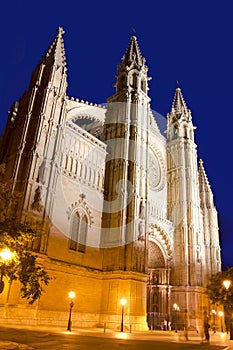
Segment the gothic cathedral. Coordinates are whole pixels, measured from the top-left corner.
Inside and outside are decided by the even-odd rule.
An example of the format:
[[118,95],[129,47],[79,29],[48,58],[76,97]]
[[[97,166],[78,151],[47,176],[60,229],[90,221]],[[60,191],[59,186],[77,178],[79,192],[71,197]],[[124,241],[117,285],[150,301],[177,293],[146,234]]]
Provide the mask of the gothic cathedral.
[[18,208],[21,216],[30,214],[34,220],[40,220],[44,227],[33,249],[52,278],[39,301],[29,306],[19,295],[20,286],[16,282],[10,283],[0,296],[0,303],[4,310],[2,318],[17,323],[23,319],[26,323],[63,325],[67,322],[68,294],[71,289],[76,294],[73,311],[73,324],[82,327],[94,327],[104,325],[109,328],[119,330],[122,310],[121,299],[125,299],[125,327],[130,327],[134,330],[160,329],[162,321],[174,323],[174,305],[179,307],[180,319],[185,316],[190,327],[198,328],[203,308],[207,302],[205,288],[208,277],[221,270],[221,262],[217,214],[211,190],[202,160],[198,160],[191,111],[187,106],[180,88],[176,88],[171,110],[167,117],[166,133],[161,132],[155,113],[151,110],[148,84],[149,78],[145,58],[141,55],[136,36],[132,37],[116,73],[115,94],[107,99],[106,105],[99,105],[67,96],[67,72],[63,36],[63,28],[59,28],[56,37],[32,74],[28,90],[23,95],[12,107],[1,143],[0,164],[6,164],[5,177],[12,180],[12,191],[18,191],[22,194]]

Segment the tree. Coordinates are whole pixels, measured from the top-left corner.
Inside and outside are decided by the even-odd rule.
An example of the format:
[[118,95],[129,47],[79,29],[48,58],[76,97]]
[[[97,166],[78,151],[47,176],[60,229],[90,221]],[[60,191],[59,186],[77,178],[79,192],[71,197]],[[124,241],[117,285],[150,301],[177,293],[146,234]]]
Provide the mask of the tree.
[[[17,206],[17,202],[21,195],[20,193],[11,193],[11,181],[4,181],[4,175],[5,169],[4,165],[0,165],[0,240],[0,272],[1,276],[0,283],[0,291],[1,293],[4,287],[3,277],[7,277],[10,281],[17,280],[21,281],[21,297],[28,299],[29,304],[33,304],[40,296],[43,291],[43,284],[48,285],[50,278],[44,267],[39,264],[37,255],[32,249],[34,244],[41,234],[42,226],[27,218],[22,219],[15,210],[8,210],[10,206],[14,208]],[[9,259],[4,259],[4,252],[8,252],[8,255],[11,254]]]
[[[207,286],[207,293],[210,299],[214,304],[223,306],[225,311],[225,318],[226,326],[230,331],[230,339],[233,340],[233,328],[232,324],[233,318],[233,266],[224,271],[219,272],[211,277]],[[229,286],[225,285],[224,281],[229,281]]]

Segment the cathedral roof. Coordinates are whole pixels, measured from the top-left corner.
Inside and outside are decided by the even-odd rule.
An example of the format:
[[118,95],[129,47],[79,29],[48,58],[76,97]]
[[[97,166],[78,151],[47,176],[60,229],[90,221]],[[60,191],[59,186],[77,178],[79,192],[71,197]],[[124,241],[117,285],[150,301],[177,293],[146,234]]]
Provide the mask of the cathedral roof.
[[128,47],[123,57],[122,58],[122,64],[129,66],[134,62],[138,64],[140,67],[144,62],[144,60],[141,53],[137,40],[136,36],[132,36]]
[[53,61],[51,62],[57,65],[57,67],[64,66],[62,67],[66,66],[66,59],[65,54],[64,43],[62,35],[64,34],[64,31],[62,27],[59,27],[57,31],[57,35],[47,51],[43,59],[46,61],[49,60]]

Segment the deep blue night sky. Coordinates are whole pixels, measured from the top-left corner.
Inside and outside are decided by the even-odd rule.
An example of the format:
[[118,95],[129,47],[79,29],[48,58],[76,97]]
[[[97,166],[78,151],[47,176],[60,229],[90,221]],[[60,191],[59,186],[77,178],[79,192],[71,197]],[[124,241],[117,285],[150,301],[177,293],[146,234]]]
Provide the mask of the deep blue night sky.
[[206,171],[215,196],[215,202],[219,215],[223,267],[233,266],[233,245],[232,241],[233,227],[233,173],[231,164],[233,129],[232,102],[233,60],[232,39],[233,27],[231,1],[217,2],[207,1],[145,1],[141,2],[129,1],[108,2],[102,1],[64,1],[42,0],[37,2],[18,0],[1,3],[0,27],[1,33],[0,78],[0,132],[4,127],[8,111],[12,103],[20,97],[28,85],[31,73],[55,36],[58,26],[63,26],[68,70],[68,95],[97,103],[105,103],[107,97],[113,94],[117,66],[128,45],[134,27],[141,50],[149,68],[149,75],[153,78],[150,84],[150,96],[152,100],[151,108],[165,116],[170,111],[177,80],[178,80],[187,104],[192,111],[193,121],[197,127],[195,136],[198,147],[198,156],[203,159]]

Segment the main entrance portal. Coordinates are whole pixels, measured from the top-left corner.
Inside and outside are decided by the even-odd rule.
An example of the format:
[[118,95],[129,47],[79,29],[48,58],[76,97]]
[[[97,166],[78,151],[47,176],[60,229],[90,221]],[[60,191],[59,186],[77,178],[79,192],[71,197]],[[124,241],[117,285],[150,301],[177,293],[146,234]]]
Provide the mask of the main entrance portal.
[[151,329],[158,329],[167,330],[170,325],[170,269],[163,253],[158,244],[153,241],[149,241],[148,260],[148,273],[147,296],[147,317],[148,327]]

